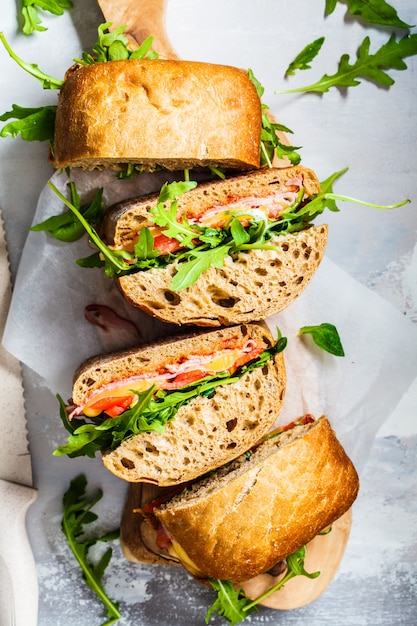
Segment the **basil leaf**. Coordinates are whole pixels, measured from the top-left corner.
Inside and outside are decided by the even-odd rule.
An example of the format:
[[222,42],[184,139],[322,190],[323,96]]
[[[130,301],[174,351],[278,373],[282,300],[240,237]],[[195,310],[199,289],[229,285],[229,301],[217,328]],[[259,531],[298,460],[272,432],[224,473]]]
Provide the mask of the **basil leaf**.
[[299,53],[289,65],[285,73],[286,78],[287,77],[295,74],[296,70],[304,70],[311,69],[311,65],[309,65],[319,52],[325,40],[325,37],[321,37],[306,45],[303,50]]
[[344,350],[337,330],[335,326],[329,323],[323,323],[317,326],[304,326],[299,331],[300,336],[307,334],[310,334],[314,342],[317,346],[333,355],[342,357],[345,356]]

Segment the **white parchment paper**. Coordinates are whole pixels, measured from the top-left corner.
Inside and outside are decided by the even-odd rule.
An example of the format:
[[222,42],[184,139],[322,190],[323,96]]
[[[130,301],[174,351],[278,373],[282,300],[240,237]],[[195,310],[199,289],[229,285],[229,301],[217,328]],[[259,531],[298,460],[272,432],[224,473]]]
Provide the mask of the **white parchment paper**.
[[[325,257],[311,284],[300,297],[283,312],[266,320],[272,329],[279,327],[288,340],[285,356],[287,371],[287,393],[279,422],[286,423],[308,411],[317,416],[326,414],[360,472],[364,466],[376,432],[392,412],[417,375],[417,329],[391,305],[355,280]],[[90,304],[105,304],[136,325],[141,342],[178,331],[171,326],[154,320],[125,302],[112,279],[106,278],[102,270],[80,268],[74,261],[91,253],[85,238],[77,243],[69,244],[58,242],[46,234],[30,232],[22,255],[3,339],[4,346],[22,362],[42,377],[47,388],[65,398],[70,398],[73,373],[83,360],[97,354],[106,353],[138,343],[138,338],[123,334],[107,334],[84,318],[85,307]],[[117,180],[113,172],[88,173],[75,171],[71,174],[83,202],[102,186],[105,205],[137,195],[157,191],[168,178],[166,173],[139,176],[129,181]],[[345,357],[335,357],[317,348],[309,336],[298,337],[299,327],[329,321],[337,327],[345,350]],[[47,185],[40,196],[34,222],[39,222],[63,209],[62,203]],[[54,174],[52,181],[63,193],[67,193],[68,176],[64,172]]]

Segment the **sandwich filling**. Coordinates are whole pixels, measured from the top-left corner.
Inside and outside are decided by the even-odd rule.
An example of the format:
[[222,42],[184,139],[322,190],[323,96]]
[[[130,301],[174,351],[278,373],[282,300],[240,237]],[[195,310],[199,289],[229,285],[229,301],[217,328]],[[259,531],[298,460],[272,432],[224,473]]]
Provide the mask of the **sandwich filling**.
[[259,345],[253,339],[249,339],[240,347],[224,347],[211,354],[197,354],[185,356],[180,361],[173,363],[168,363],[154,372],[143,372],[129,378],[108,383],[96,390],[80,405],[72,409],[69,415],[69,419],[82,414],[88,417],[96,417],[102,413],[114,418],[123,413],[126,409],[134,406],[138,401],[138,392],[143,392],[153,387],[155,391],[160,390],[175,390],[183,388],[208,376],[224,373],[233,374],[237,368],[258,357],[264,349],[265,345]]

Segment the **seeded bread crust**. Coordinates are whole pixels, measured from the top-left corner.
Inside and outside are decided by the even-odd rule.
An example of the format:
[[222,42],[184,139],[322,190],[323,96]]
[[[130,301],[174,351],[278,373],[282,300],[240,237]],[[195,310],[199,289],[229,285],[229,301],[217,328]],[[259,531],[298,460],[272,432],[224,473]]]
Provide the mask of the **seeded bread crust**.
[[241,582],[267,571],[275,564],[309,542],[322,530],[338,518],[350,508],[358,493],[359,481],[355,468],[338,441],[327,419],[323,417],[312,424],[296,428],[259,446],[249,460],[243,455],[228,467],[209,478],[199,481],[189,490],[154,510],[155,514],[200,570],[202,578],[213,578]]
[[149,171],[161,166],[169,170],[213,166],[244,170],[259,167],[260,159],[261,104],[255,88],[246,71],[233,67],[208,63],[177,60],[143,59],[114,61],[83,66],[75,65],[68,70],[59,96],[55,125],[54,150],[54,164],[55,168],[76,167],[91,169],[98,167],[113,168],[126,163],[142,164]]
[[[236,458],[269,431],[277,419],[283,403],[286,381],[284,357],[281,352],[272,358],[265,367],[256,369],[246,374],[237,382],[229,385],[220,385],[212,397],[198,397],[180,408],[175,417],[166,427],[163,433],[152,432],[139,434],[125,441],[114,450],[103,452],[102,459],[106,468],[120,478],[129,482],[146,482],[162,486],[173,485],[193,479]],[[194,335],[181,340],[172,339],[138,350],[91,360],[77,372],[73,389],[73,401],[78,404],[102,384],[132,376],[139,371],[150,371],[169,362],[174,362],[183,356],[203,352],[209,353],[219,342],[235,338],[242,346],[248,338],[255,338],[263,343],[265,349],[271,346],[274,340],[265,324],[249,324]]]

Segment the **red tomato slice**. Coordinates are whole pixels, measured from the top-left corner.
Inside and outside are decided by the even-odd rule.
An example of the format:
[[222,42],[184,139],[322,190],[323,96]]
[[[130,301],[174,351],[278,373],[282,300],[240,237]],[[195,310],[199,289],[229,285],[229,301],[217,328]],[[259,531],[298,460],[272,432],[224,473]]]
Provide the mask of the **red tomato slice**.
[[174,238],[170,238],[162,234],[159,234],[154,239],[154,249],[158,249],[162,255],[178,250],[180,248],[180,244],[178,240]]
[[184,372],[177,375],[172,382],[171,385],[177,387],[184,387],[189,384],[206,376],[206,372],[199,370],[193,370],[195,371]]
[[237,359],[233,366],[229,368],[229,372],[232,373],[239,367],[256,358],[262,353],[263,349],[258,347],[257,347],[248,352],[249,353],[244,353],[241,357]]
[[119,415],[129,407],[133,403],[135,396],[134,394],[130,394],[127,396],[117,396],[104,398],[100,400],[93,404],[90,408],[94,410],[99,410],[104,412],[111,417],[115,417]]

